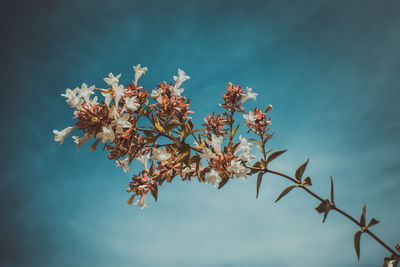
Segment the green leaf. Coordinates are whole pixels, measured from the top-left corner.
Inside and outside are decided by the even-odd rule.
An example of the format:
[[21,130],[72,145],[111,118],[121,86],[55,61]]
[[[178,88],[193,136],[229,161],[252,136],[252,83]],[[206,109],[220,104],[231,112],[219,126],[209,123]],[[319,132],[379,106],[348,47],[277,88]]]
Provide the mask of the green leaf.
[[304,163],[296,170],[295,175],[296,179],[300,182],[301,182],[302,177],[306,167],[309,161],[309,159],[306,159],[308,160]]
[[278,157],[282,154],[286,152],[288,150],[286,149],[287,150],[278,151],[273,153],[268,157],[267,162],[268,163],[272,161]]
[[294,188],[298,186],[296,185],[292,185],[283,190],[281,194],[279,196],[275,201],[275,203],[278,201],[287,194]]
[[358,261],[360,257],[360,238],[362,233],[363,232],[359,231],[354,235],[354,245],[357,256]]
[[257,180],[257,184],[256,195],[256,199],[258,198],[260,186],[262,181],[262,179],[264,172],[259,172]]

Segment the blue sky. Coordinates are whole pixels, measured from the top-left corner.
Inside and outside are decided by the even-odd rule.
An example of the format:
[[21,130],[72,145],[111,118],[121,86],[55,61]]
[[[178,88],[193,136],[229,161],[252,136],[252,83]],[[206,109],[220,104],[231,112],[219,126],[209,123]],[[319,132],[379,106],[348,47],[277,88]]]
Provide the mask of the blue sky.
[[1,74],[2,86],[1,155],[0,208],[0,264],[4,266],[319,266],[380,266],[388,253],[368,236],[362,236],[360,263],[357,263],[353,247],[353,234],[359,229],[333,211],[323,225],[314,208],[319,203],[301,191],[293,192],[277,203],[272,203],[288,183],[280,178],[269,175],[264,178],[259,199],[255,199],[256,178],[232,181],[219,191],[208,185],[176,180],[159,188],[159,202],[149,201],[147,210],[126,205],[128,194],[124,191],[133,173],[125,174],[101,151],[91,152],[87,147],[78,151],[70,139],[60,146],[53,141],[52,129],[61,129],[73,123],[72,112],[59,94],[84,82],[102,87],[108,72],[122,73],[121,83],[128,84],[133,78],[132,65],[141,64],[150,69],[141,80],[144,87],[152,89],[160,81],[171,81],[178,67],[184,69],[192,78],[184,84],[185,94],[191,98],[195,122],[199,125],[206,114],[216,111],[227,82],[251,87],[259,94],[257,102],[248,104],[247,108],[272,106],[272,130],[276,132],[269,146],[275,149],[289,148],[288,152],[273,164],[274,169],[292,174],[301,163],[310,158],[307,173],[313,180],[313,190],[327,197],[329,190],[329,176],[334,176],[337,204],[358,219],[363,203],[367,203],[367,215],[382,221],[372,230],[392,246],[400,242],[399,220],[400,182],[400,124],[398,108],[400,97],[400,4],[395,1],[117,1],[65,1],[5,2],[0,12],[2,40],[0,51],[3,65]]

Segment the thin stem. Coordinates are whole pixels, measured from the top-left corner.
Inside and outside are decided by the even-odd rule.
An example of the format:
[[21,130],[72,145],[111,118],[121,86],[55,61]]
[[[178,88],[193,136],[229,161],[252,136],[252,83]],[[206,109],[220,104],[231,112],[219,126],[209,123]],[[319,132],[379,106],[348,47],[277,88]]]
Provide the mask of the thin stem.
[[[364,231],[364,232],[368,234],[386,249],[394,255],[395,255],[400,258],[400,255],[397,253],[379,238],[369,230],[368,229]],[[333,210],[335,210],[355,223],[357,226],[362,227],[360,223],[353,217],[344,211],[340,209],[335,205],[331,202],[331,206]],[[285,178],[297,184],[298,184],[297,180],[285,174],[265,168],[264,169],[260,169],[260,171],[262,170]],[[303,186],[300,187],[315,198],[322,202],[325,200],[316,194],[309,189]]]

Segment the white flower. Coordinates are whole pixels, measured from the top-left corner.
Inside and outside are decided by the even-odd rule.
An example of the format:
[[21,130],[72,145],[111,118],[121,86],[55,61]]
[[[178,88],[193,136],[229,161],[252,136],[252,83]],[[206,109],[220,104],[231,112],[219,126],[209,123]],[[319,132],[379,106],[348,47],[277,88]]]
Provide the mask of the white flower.
[[80,96],[84,99],[86,103],[89,103],[90,101],[90,95],[94,94],[93,89],[94,91],[95,86],[93,85],[89,87],[84,83],[83,83],[80,90]]
[[116,105],[112,105],[110,108],[110,110],[108,114],[108,116],[110,119],[114,119],[116,120],[119,116],[120,118],[120,114],[118,112],[116,107],[114,106]]
[[241,159],[246,162],[249,162],[250,163],[252,159],[255,159],[255,156],[251,154],[251,151],[249,150],[244,150],[240,156],[238,157]]
[[160,89],[156,89],[152,90],[152,94],[151,92],[150,97],[155,98],[158,103],[162,103],[162,97],[163,89],[159,88]]
[[134,204],[140,207],[142,209],[147,208],[146,202],[146,198],[147,192],[145,194],[144,191],[141,195],[139,200],[136,200],[138,201]]
[[115,100],[116,108],[118,108],[119,103],[120,99],[124,96],[125,92],[124,94],[124,86],[122,85],[118,85],[120,86],[116,86],[114,87],[115,93]]
[[55,130],[53,130],[54,135],[55,133],[54,139],[56,142],[60,142],[60,145],[62,145],[66,136],[70,133],[77,127],[75,126],[71,127],[68,127],[61,131]]
[[182,177],[184,177],[188,174],[197,170],[196,169],[192,164],[192,166],[184,168],[182,171]]
[[248,124],[251,125],[255,124],[256,118],[257,120],[257,115],[254,114],[253,111],[250,111],[249,114],[245,114],[244,113],[243,118],[247,120],[244,122]]
[[87,104],[91,106],[94,106],[98,104],[97,99],[98,101],[98,97],[96,96],[94,96],[93,99],[89,99],[86,101],[86,105]]
[[221,155],[221,144],[223,140],[223,137],[218,137],[214,134],[212,134],[212,140],[206,140],[207,144],[211,145],[214,149],[215,152],[219,155]]
[[66,103],[70,105],[73,109],[74,108],[80,109],[82,104],[84,100],[82,98],[81,100],[80,89],[78,88],[74,88],[76,89],[72,90],[68,88],[67,90],[66,88],[66,93],[60,95],[62,96],[66,98],[67,98]]
[[148,69],[146,68],[148,67],[143,67],[143,69],[139,63],[137,66],[133,66],[133,68],[135,72],[135,80],[134,82],[136,86],[137,82],[141,76],[145,74]]
[[248,169],[244,166],[242,165],[240,161],[234,160],[233,161],[232,159],[231,164],[226,170],[236,175],[237,178],[241,177],[245,179],[247,179],[247,177]]
[[209,160],[216,157],[216,156],[212,151],[210,148],[204,147],[202,149],[202,155],[201,153],[200,157],[206,160]]
[[112,94],[106,93],[102,93],[104,92],[100,93],[103,95],[105,99],[104,100],[105,104],[108,106],[109,106],[111,102],[113,97]]
[[114,132],[112,129],[105,126],[103,126],[102,131],[102,132],[97,133],[96,138],[101,139],[101,140],[103,143],[107,143],[109,141],[113,141],[115,137]]
[[121,74],[119,74],[116,76],[114,76],[110,71],[108,78],[104,78],[104,80],[108,85],[113,87],[113,88],[117,87],[119,82],[119,78],[121,77]]
[[211,169],[211,171],[207,173],[206,172],[206,177],[205,182],[206,184],[210,183],[214,186],[216,187],[217,185],[217,183],[221,182],[222,179],[221,178],[218,173],[218,172],[213,169]]
[[120,134],[123,130],[123,128],[128,128],[132,127],[132,124],[128,121],[131,115],[126,113],[122,115],[117,117],[113,122],[112,120],[112,126],[116,126],[116,133]]
[[123,160],[116,160],[116,166],[118,167],[122,167],[125,173],[129,171],[130,170],[129,165],[129,157],[128,157]]
[[184,90],[183,88],[179,88],[176,84],[175,86],[170,86],[171,96],[181,96],[181,94]]
[[246,94],[244,96],[244,100],[242,101],[245,101],[249,99],[254,99],[252,100],[256,101],[256,97],[259,95],[257,93],[253,93],[252,90],[252,88],[250,88],[246,87]]
[[150,154],[149,153],[145,155],[138,156],[136,159],[140,161],[144,167],[145,170],[148,171],[147,162],[150,157]]
[[135,96],[131,97],[126,97],[125,101],[124,110],[128,110],[135,111],[140,107],[140,105],[137,101],[136,103],[137,97]]
[[78,151],[80,149],[83,144],[84,144],[92,138],[92,136],[85,136],[81,138],[80,138],[77,136],[72,136],[73,140],[74,138],[74,143],[76,143],[78,147]]
[[175,76],[173,77],[175,81],[175,86],[177,90],[180,86],[181,86],[183,82],[191,78],[189,77],[191,76],[187,76],[185,72],[182,70],[178,68],[178,76]]
[[171,154],[167,151],[166,147],[161,148],[163,149],[155,148],[152,149],[152,154],[151,159],[153,160],[157,160],[161,162],[162,164],[166,163],[171,156]]
[[194,142],[193,143],[196,148],[202,149],[204,146],[204,144],[200,142],[200,144],[196,141],[198,140],[194,140]]
[[239,178],[247,179],[247,175],[249,172],[249,170],[245,167],[244,166],[239,169],[238,170],[236,174],[236,177]]
[[236,155],[239,151],[243,150],[244,151],[251,150],[251,148],[253,144],[248,142],[247,139],[243,138],[240,134],[239,138],[241,142],[240,143],[236,149],[235,150],[234,155]]

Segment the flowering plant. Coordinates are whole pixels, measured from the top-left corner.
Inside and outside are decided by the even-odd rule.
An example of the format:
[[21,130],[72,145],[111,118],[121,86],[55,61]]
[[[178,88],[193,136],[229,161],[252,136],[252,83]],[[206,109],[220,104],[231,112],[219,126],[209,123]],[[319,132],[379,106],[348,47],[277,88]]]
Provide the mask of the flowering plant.
[[[400,260],[400,244],[392,249],[368,229],[380,222],[373,218],[366,224],[366,208],[364,204],[360,220],[357,220],[335,205],[332,176],[331,180],[330,199],[324,199],[309,189],[312,185],[311,177],[302,178],[309,160],[296,169],[294,177],[270,169],[270,163],[284,153],[286,150],[279,151],[267,150],[266,145],[272,134],[269,130],[272,121],[268,115],[273,106],[269,105],[262,111],[259,107],[247,112],[243,105],[248,100],[256,100],[257,96],[250,87],[244,90],[241,86],[228,83],[226,91],[222,96],[224,103],[219,105],[225,110],[221,113],[213,113],[204,119],[203,128],[196,128],[191,120],[190,100],[183,95],[182,83],[191,78],[178,68],[178,75],[173,77],[174,83],[161,82],[151,93],[138,84],[140,77],[146,73],[148,69],[139,65],[133,67],[135,73],[133,82],[125,87],[118,82],[122,74],[115,76],[111,73],[104,80],[109,88],[102,89],[82,84],[81,88],[69,89],[62,96],[66,98],[66,103],[75,109],[74,114],[77,120],[76,124],[61,131],[54,130],[55,140],[63,145],[65,137],[74,130],[83,130],[83,136],[71,136],[79,148],[88,141],[94,140],[90,147],[93,152],[101,141],[108,152],[108,157],[126,172],[130,169],[129,165],[135,158],[143,164],[143,170],[133,176],[126,191],[131,194],[127,204],[132,204],[135,198],[139,199],[134,203],[142,209],[146,207],[146,198],[149,192],[157,202],[159,186],[166,182],[170,182],[179,175],[182,181],[197,178],[199,182],[208,183],[220,189],[235,177],[247,179],[249,175],[257,174],[256,198],[257,197],[264,174],[269,173],[280,176],[292,182],[277,198],[275,203],[294,189],[302,189],[319,201],[319,205],[315,208],[317,212],[323,214],[323,223],[330,211],[337,211],[360,227],[354,236],[354,246],[358,259],[360,255],[360,238],[362,234],[368,234],[392,254],[384,260],[384,266],[396,266]],[[235,114],[242,114],[245,125],[255,138],[235,137],[240,124],[235,122]],[[259,161],[252,162],[257,159],[252,153],[253,146],[263,154]],[[95,91],[100,92],[104,99],[99,103]]]

